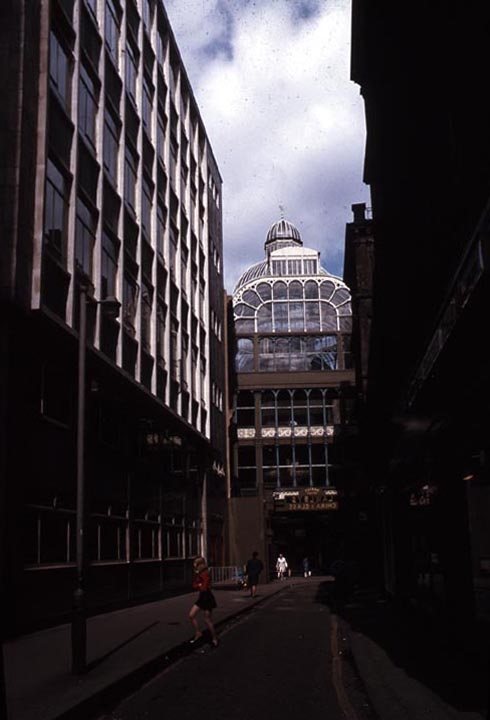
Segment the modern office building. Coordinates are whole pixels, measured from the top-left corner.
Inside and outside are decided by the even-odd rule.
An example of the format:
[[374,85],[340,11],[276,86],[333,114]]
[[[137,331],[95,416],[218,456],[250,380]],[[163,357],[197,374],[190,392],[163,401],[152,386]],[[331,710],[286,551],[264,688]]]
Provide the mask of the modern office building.
[[232,562],[241,565],[256,548],[271,567],[279,551],[284,552],[293,570],[297,570],[305,553],[315,568],[326,567],[338,554],[348,534],[345,519],[356,471],[352,446],[355,442],[355,382],[351,351],[351,295],[344,282],[321,267],[319,251],[304,247],[298,228],[281,218],[268,231],[265,243],[265,259],[245,270],[233,293],[235,367],[236,377],[234,440],[232,444],[232,477],[229,506]]
[[210,553],[210,561],[223,562],[225,435],[223,404],[225,389],[222,251],[221,179],[196,102],[161,0],[10,0],[0,8],[0,79],[4,122],[0,138],[1,288],[1,366],[2,584],[9,607],[9,631],[14,632],[39,622],[54,622],[69,613],[80,559],[75,538],[82,506],[85,510],[85,583],[89,608],[93,611],[175,590],[188,582],[191,558],[200,552]]
[[471,619],[490,620],[490,581],[489,366],[486,345],[486,321],[489,306],[490,144],[488,103],[480,91],[489,77],[488,36],[490,8],[485,2],[469,10],[431,4],[424,8],[423,23],[416,8],[408,4],[373,4],[365,0],[354,0],[352,11],[352,79],[359,84],[365,103],[367,134],[364,180],[370,185],[373,215],[372,300],[369,361],[366,382],[365,462],[377,499],[383,542],[384,579],[386,590],[439,616],[451,617],[451,631],[469,634],[466,623]]

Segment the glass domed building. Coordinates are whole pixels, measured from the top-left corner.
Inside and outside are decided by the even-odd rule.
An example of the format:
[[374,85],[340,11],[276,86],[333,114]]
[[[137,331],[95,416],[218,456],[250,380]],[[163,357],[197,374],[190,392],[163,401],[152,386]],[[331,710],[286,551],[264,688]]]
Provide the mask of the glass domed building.
[[272,225],[266,236],[264,260],[248,268],[239,279],[232,297],[235,338],[235,366],[237,385],[235,409],[236,437],[231,488],[235,537],[248,536],[245,556],[250,550],[251,535],[266,558],[279,550],[301,558],[306,552],[317,566],[326,566],[329,558],[318,528],[327,520],[331,524],[346,482],[345,439],[353,419],[355,388],[351,349],[352,312],[350,291],[341,278],[332,275],[321,266],[319,251],[304,247],[299,230],[289,220],[281,219]]
[[[239,280],[233,295],[234,325],[238,340],[236,372],[276,372],[350,369],[351,299],[349,290],[341,279],[331,275],[320,265],[319,252],[304,247],[297,227],[286,220],[280,220],[270,228],[265,244],[266,259],[248,269]],[[259,336],[256,343],[253,336]]]

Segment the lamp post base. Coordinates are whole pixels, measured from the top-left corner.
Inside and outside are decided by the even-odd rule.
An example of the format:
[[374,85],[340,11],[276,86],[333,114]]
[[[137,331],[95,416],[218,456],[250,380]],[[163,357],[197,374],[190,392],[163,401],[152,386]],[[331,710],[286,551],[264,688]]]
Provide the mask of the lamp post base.
[[72,674],[83,674],[87,668],[86,656],[87,642],[85,607],[85,592],[81,589],[77,589],[74,594],[74,609],[71,627],[72,661]]

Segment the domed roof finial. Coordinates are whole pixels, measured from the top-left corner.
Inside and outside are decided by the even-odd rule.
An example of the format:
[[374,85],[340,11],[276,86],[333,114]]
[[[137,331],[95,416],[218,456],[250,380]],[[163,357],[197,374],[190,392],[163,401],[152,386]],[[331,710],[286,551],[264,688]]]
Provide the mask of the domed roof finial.
[[284,220],[285,216],[285,210],[283,205],[281,204],[279,204],[280,215],[280,219],[283,220]]
[[281,219],[274,223],[268,231],[265,243],[265,248],[268,258],[272,251],[285,247],[294,246],[302,246],[302,240],[298,228],[289,221],[284,218],[284,210],[283,206],[279,206],[281,210],[282,215]]

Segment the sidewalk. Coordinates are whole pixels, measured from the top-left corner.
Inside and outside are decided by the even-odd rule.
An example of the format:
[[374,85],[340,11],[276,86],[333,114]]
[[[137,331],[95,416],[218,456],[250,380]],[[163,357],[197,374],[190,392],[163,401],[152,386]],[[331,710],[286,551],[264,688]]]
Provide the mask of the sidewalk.
[[488,712],[490,673],[488,639],[484,634],[477,636],[449,630],[433,619],[397,607],[377,592],[358,592],[342,612],[340,619],[347,646],[375,711],[381,720],[482,720],[489,717]]
[[[189,640],[192,636],[192,630],[186,616],[197,594],[191,593],[89,618],[87,622],[88,672],[82,676],[73,676],[70,672],[70,625],[63,625],[20,637],[4,644],[4,652],[9,720],[71,720],[77,718],[84,720],[124,691],[128,693],[178,657],[190,651]],[[257,599],[252,599],[246,591],[217,585],[213,589],[219,606],[213,616],[217,627],[286,588],[306,582],[303,578],[289,578],[284,581],[259,585]]]
[[[194,650],[188,641],[193,634],[186,615],[196,595],[191,593],[89,618],[87,623],[89,671],[79,678],[70,674],[70,625],[63,625],[18,638],[4,645],[9,720],[86,720],[101,713],[119,698],[130,693],[178,658]],[[399,611],[378,594],[359,592],[338,617],[346,650],[352,658],[379,720],[482,720],[486,715],[489,675],[486,657],[456,648],[455,637],[438,635],[431,623]],[[259,585],[257,599],[251,599],[247,592],[230,587],[214,586],[218,607],[214,615],[217,627],[252,608],[285,589],[314,582],[323,588],[320,601],[327,602],[331,578],[317,577],[306,580],[301,577],[295,577]]]

